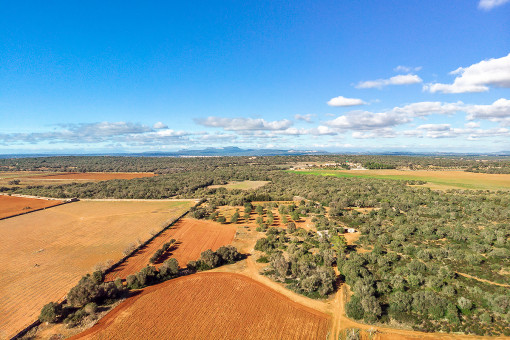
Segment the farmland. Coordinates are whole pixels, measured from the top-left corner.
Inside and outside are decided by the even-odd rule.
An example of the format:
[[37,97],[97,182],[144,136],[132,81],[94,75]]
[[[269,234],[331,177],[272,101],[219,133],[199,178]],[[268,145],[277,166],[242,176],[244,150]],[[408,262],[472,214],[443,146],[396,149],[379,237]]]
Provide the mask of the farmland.
[[510,175],[506,174],[492,174],[476,173],[454,170],[443,170],[439,171],[429,170],[403,171],[405,170],[368,170],[364,171],[342,170],[315,170],[311,171],[292,171],[301,174],[341,177],[361,177],[382,179],[405,180],[415,180],[427,182],[426,187],[443,190],[452,189],[466,189],[489,190],[510,190]]
[[244,276],[227,273],[203,273],[173,280],[143,290],[141,294],[129,299],[111,312],[94,327],[72,339],[118,339],[167,338],[190,339],[195,338],[228,339],[323,339],[327,336],[330,321],[327,315],[300,305],[259,283]]
[[140,250],[115,270],[106,276],[106,281],[113,280],[118,277],[125,279],[129,274],[134,274],[149,263],[149,260],[156,250],[160,248],[165,243],[173,239],[177,240],[169,256],[177,259],[181,267],[185,267],[188,262],[192,260],[197,260],[202,252],[208,249],[216,250],[219,246],[230,244],[234,237],[236,231],[236,227],[232,225],[222,225],[218,223],[184,218],[175,223],[172,227],[166,230],[149,244]]
[[90,201],[71,203],[0,221],[0,229],[3,245],[0,249],[0,256],[2,263],[0,270],[0,328],[0,338],[9,337],[36,319],[42,306],[50,301],[56,301],[62,298],[81,276],[94,270],[95,265],[111,260],[116,261],[123,257],[122,251],[131,243],[151,237],[151,233],[160,229],[192,206],[192,201],[132,202],[98,202]]
[[232,181],[227,184],[221,185],[212,185],[208,187],[211,188],[219,188],[234,189],[247,190],[260,188],[268,183],[268,181]]
[[[29,185],[47,185],[64,184],[76,182],[94,182],[111,180],[116,179],[130,179],[152,177],[157,176],[153,173],[134,173],[112,172],[90,172],[86,173],[76,172],[61,172],[27,171],[15,171],[11,172],[0,172],[0,186],[12,187],[16,185],[23,187]],[[19,181],[18,184],[14,184],[14,181]]]
[[29,198],[24,197],[8,196],[0,195],[0,219],[1,219],[26,213],[36,210],[42,209],[62,204],[64,202],[57,200],[52,200]]

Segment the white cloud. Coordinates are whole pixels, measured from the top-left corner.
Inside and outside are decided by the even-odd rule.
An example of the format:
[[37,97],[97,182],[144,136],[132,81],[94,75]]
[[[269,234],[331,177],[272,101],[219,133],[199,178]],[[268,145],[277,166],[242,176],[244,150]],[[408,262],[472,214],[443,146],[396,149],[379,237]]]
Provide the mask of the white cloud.
[[209,117],[205,119],[194,119],[195,122],[200,125],[210,127],[217,127],[222,128],[227,131],[240,131],[245,130],[249,131],[254,130],[284,130],[290,127],[293,123],[289,120],[285,119],[278,121],[267,121],[261,118],[257,119],[247,118],[231,118],[213,117]]
[[462,102],[452,103],[430,102],[419,102],[400,107],[396,107],[390,110],[382,112],[353,111],[326,122],[326,125],[339,129],[368,130],[378,129],[395,126],[411,122],[414,118],[427,116],[433,114],[452,114],[462,109]]
[[312,117],[316,116],[313,114],[307,114],[303,115],[297,114],[293,117],[297,120],[301,120],[310,123],[312,123]]
[[422,68],[421,66],[417,67],[412,67],[400,65],[395,68],[394,69],[395,72],[400,72],[409,73],[415,71],[413,72],[417,72],[421,70]]
[[381,129],[376,129],[369,132],[356,131],[352,132],[352,137],[356,139],[364,139],[385,138],[392,138],[397,137],[397,134],[393,129],[389,128],[385,128]]
[[478,122],[469,122],[465,124],[465,127],[468,128],[476,128],[480,127],[480,123]]
[[424,85],[423,89],[432,93],[438,92],[447,93],[485,92],[489,90],[489,86],[506,88],[510,88],[510,53],[506,56],[501,58],[485,60],[465,68],[460,67],[456,70],[449,73],[457,76],[452,84],[435,83]]
[[330,106],[342,107],[355,106],[362,105],[366,104],[363,100],[355,98],[347,98],[342,96],[338,96],[329,100],[327,103]]
[[479,8],[488,11],[494,8],[502,5],[509,2],[510,0],[480,0],[479,4],[478,5]]
[[165,124],[161,122],[158,122],[154,124],[153,127],[155,129],[165,129],[169,127]]
[[467,118],[468,120],[481,119],[486,119],[495,122],[499,122],[506,121],[510,116],[510,100],[504,98],[500,98],[493,103],[488,105],[470,105],[465,108],[465,110],[468,114]]
[[356,86],[356,88],[363,88],[361,89],[370,88],[378,88],[380,89],[385,86],[390,85],[405,85],[421,83],[422,79],[418,75],[410,74],[404,75],[399,75],[392,77],[388,79],[381,79],[366,81],[359,82]]
[[326,125],[344,130],[350,129],[357,130],[370,130],[399,125],[410,122],[411,118],[404,115],[387,112],[374,113],[366,111],[355,111],[342,116],[338,117],[333,120],[326,122]]
[[418,130],[438,131],[447,131],[451,129],[451,125],[449,124],[424,124],[417,127]]

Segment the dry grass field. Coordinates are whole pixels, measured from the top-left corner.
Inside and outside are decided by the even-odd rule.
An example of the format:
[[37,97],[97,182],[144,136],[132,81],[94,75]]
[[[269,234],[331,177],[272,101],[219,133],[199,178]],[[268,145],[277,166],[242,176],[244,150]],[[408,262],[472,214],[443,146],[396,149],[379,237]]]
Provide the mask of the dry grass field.
[[245,180],[247,181],[242,181],[238,182],[234,181],[227,183],[229,184],[221,185],[212,185],[208,187],[211,188],[219,188],[223,187],[227,189],[236,189],[245,190],[256,189],[263,186],[268,183],[270,182],[266,181],[253,181]]
[[494,174],[474,173],[457,170],[417,170],[413,171],[397,170],[368,170],[364,171],[348,170],[314,170],[312,171],[295,171],[296,173],[340,177],[364,177],[384,179],[409,180],[420,180],[428,183],[424,186],[433,189],[445,190],[450,189],[466,189],[489,190],[510,190],[510,174]]
[[12,336],[36,319],[43,305],[63,298],[70,288],[76,284],[82,275],[92,271],[96,264],[110,260],[116,261],[123,257],[122,251],[131,243],[139,239],[143,241],[149,238],[153,230],[158,230],[188,209],[194,202],[181,201],[177,202],[166,201],[162,202],[100,202],[88,201],[67,204],[0,221],[0,233],[2,237],[2,245],[0,249],[0,339]]
[[94,327],[71,339],[163,339],[167,338],[180,339],[326,339],[330,322],[329,316],[298,304],[288,298],[258,282],[239,274],[225,273],[201,273],[172,280],[145,289],[138,295],[128,299],[102,319]]
[[1,219],[22,214],[29,212],[62,204],[62,201],[30,198],[12,196],[0,195],[0,219]]
[[110,180],[115,179],[129,179],[158,176],[153,173],[125,173],[103,172],[78,173],[68,172],[49,172],[19,171],[17,172],[0,172],[0,186],[10,187],[14,185],[8,183],[14,180],[19,180],[19,184],[16,186],[39,185],[48,185],[65,184],[75,182],[93,182]]
[[168,242],[172,239],[176,240],[175,245],[170,255],[163,258],[156,264],[157,268],[168,257],[172,257],[178,260],[181,267],[185,267],[188,262],[192,260],[197,260],[202,252],[208,249],[216,250],[221,246],[230,244],[234,238],[237,228],[232,225],[224,225],[214,222],[184,218],[180,220],[169,229],[164,232],[120,266],[106,276],[106,281],[111,281],[118,277],[125,279],[128,275],[136,273],[148,264],[151,257],[164,243]]

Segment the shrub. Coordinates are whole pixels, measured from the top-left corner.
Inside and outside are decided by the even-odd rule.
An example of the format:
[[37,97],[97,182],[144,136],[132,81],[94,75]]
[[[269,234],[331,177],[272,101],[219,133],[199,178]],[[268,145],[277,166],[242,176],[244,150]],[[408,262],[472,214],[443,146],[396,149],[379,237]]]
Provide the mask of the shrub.
[[346,310],[347,316],[356,320],[358,320],[363,319],[364,315],[364,310],[361,304],[361,301],[359,297],[355,295],[353,295],[350,300],[346,305]]
[[93,302],[92,302],[85,305],[84,310],[86,313],[91,314],[95,314],[97,312],[97,308],[98,308],[97,304]]
[[171,258],[166,261],[163,264],[160,268],[159,273],[159,277],[161,280],[165,280],[177,276],[177,275],[179,271],[179,266],[178,262],[175,258]]
[[62,315],[62,306],[59,304],[54,302],[50,302],[43,307],[39,316],[39,320],[42,322],[46,322],[53,323],[57,321]]

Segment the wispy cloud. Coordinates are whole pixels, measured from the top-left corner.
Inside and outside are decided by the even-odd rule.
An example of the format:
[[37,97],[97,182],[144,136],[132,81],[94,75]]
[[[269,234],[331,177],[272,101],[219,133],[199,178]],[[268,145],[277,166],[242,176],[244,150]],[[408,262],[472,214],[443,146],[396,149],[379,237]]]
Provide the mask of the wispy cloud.
[[213,117],[209,117],[204,119],[200,118],[194,119],[195,123],[203,126],[210,127],[217,127],[222,128],[227,131],[256,130],[283,130],[288,128],[293,125],[292,121],[285,119],[277,121],[267,121],[261,118],[256,119],[248,118],[233,118]]
[[506,88],[510,88],[510,53],[506,57],[484,60],[465,68],[461,67],[451,72],[452,75],[458,75],[452,84],[435,83],[424,85],[423,89],[432,93],[438,92],[447,93],[485,92],[489,90],[489,86],[501,87]]
[[478,3],[478,8],[484,10],[488,11],[496,7],[498,7],[507,3],[510,2],[510,0],[480,0],[479,5]]
[[422,66],[415,67],[411,67],[402,65],[400,65],[394,68],[395,73],[396,72],[405,72],[403,73],[417,72],[421,70],[422,68]]
[[307,114],[303,115],[299,114],[297,114],[293,117],[297,120],[301,120],[304,121],[308,123],[312,123],[313,122],[312,119],[315,115],[316,114]]
[[399,75],[392,77],[388,79],[381,79],[365,81],[359,82],[355,87],[360,89],[375,88],[381,89],[382,88],[389,85],[408,85],[413,84],[422,83],[423,80],[417,75],[411,74],[407,74],[405,75]]
[[165,124],[161,122],[158,122],[154,124],[153,127],[155,129],[165,129],[169,127]]
[[363,100],[355,98],[347,98],[342,96],[338,96],[329,100],[327,103],[330,106],[341,107],[345,107],[362,105],[366,104]]

